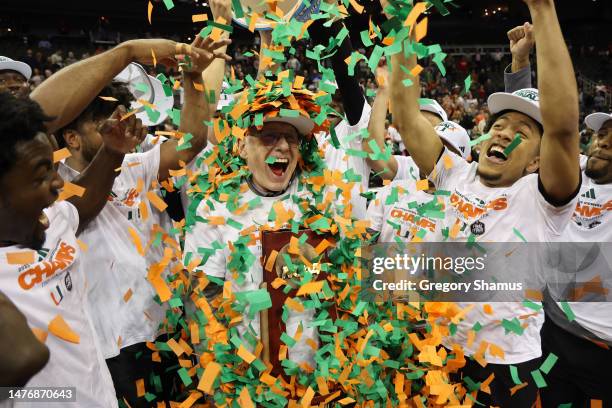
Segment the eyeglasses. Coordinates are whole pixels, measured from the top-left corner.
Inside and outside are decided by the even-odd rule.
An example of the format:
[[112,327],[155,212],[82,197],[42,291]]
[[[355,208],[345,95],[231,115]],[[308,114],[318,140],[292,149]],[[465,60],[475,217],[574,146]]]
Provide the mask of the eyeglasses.
[[282,134],[284,133],[278,133],[255,133],[253,136],[258,138],[263,145],[268,146],[273,146],[277,144],[282,136],[290,146],[298,146],[300,141],[300,137],[298,134],[288,133]]

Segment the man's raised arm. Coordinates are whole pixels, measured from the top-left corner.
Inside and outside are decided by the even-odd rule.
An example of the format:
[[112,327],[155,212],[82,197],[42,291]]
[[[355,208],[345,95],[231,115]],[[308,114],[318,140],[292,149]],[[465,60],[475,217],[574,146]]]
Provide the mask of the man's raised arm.
[[560,203],[566,202],[578,189],[580,180],[579,169],[579,133],[578,129],[579,111],[577,87],[572,63],[559,24],[553,0],[525,0],[529,8],[533,23],[537,46],[536,48],[540,105],[544,131],[541,143],[540,158],[540,178],[545,191],[549,198]]
[[46,80],[31,93],[30,97],[41,105],[45,113],[55,119],[47,123],[47,132],[52,133],[74,120],[102,89],[106,85],[131,62],[138,62],[144,64],[152,64],[154,60],[165,65],[175,65],[175,57],[178,53],[191,56],[191,48],[187,45],[164,39],[140,39],[127,41],[108,51],[67,66],[56,73]]
[[[430,123],[421,113],[418,100],[420,96],[420,82],[418,77],[405,72],[401,66],[410,71],[416,66],[416,53],[407,58],[402,51],[392,56],[391,93],[391,107],[394,121],[405,145],[411,156],[421,171],[427,175],[431,173],[443,149],[443,145]],[[413,83],[409,86],[403,85],[406,78]]]

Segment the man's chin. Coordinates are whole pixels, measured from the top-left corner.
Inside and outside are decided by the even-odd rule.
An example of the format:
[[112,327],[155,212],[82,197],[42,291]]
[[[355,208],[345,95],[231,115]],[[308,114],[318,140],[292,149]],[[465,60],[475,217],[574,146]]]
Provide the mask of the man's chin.
[[478,176],[483,180],[489,183],[495,183],[502,179],[502,172],[498,169],[493,169],[486,165],[480,164],[478,167],[477,172]]

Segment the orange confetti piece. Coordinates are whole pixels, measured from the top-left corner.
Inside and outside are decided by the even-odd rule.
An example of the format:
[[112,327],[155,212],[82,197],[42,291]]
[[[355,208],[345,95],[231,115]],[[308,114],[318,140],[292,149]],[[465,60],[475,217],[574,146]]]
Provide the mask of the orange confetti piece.
[[485,304],[483,307],[484,314],[485,313],[491,315],[493,314],[493,310],[490,304]]
[[356,10],[358,14],[362,14],[364,9],[364,7],[358,3],[357,2],[356,0],[350,0],[350,3],[352,7]]
[[225,225],[226,221],[225,217],[221,216],[210,216],[206,218],[209,222],[210,225]]
[[309,386],[304,395],[302,399],[301,404],[302,408],[309,408],[315,393],[313,389]]
[[237,352],[237,355],[248,364],[251,364],[256,358],[257,357],[250,352],[242,345],[241,344]]
[[238,405],[241,407],[248,408],[254,408],[255,406],[250,396],[248,389],[248,387],[243,387],[239,395],[238,401]]
[[34,335],[41,343],[45,343],[48,336],[48,332],[42,329],[36,328],[37,327],[32,327],[31,330]]
[[36,251],[20,251],[18,252],[11,252],[6,254],[7,263],[11,265],[22,265],[34,263],[36,259]]
[[172,297],[172,293],[163,278],[158,277],[156,278],[149,279],[149,281],[156,291],[160,298],[161,302],[166,302]]
[[428,189],[429,187],[429,183],[427,179],[421,179],[416,182],[416,190],[419,191],[424,191]]
[[317,255],[319,255],[325,251],[325,250],[333,245],[332,243],[325,239],[319,243],[315,248],[315,251]]
[[444,155],[443,158],[443,162],[446,169],[449,169],[453,167],[453,162],[450,156],[446,155]]
[[153,49],[151,49],[151,53],[153,61],[153,66],[156,67],[157,63],[157,61],[155,53]]
[[198,384],[197,389],[211,395],[213,394],[213,384],[215,380],[221,372],[221,367],[218,363],[210,361],[206,366],[203,374]]
[[83,196],[86,190],[85,188],[75,184],[65,181],[64,186],[58,197],[58,201],[62,201],[74,196],[81,197]]
[[308,295],[308,294],[317,293],[321,291],[322,291],[324,281],[313,281],[315,282],[310,282],[306,283],[300,287],[297,293],[297,296]]
[[411,32],[413,27],[412,27],[418,18],[426,9],[427,4],[424,2],[420,2],[415,5],[408,15],[403,25],[406,26],[410,26],[410,30]]
[[127,290],[123,297],[124,302],[128,302],[132,296],[133,293],[131,288]]
[[144,256],[144,251],[140,237],[134,228],[130,227],[128,227],[128,231],[133,242],[138,252],[141,256]]
[[267,272],[271,272],[273,268],[276,261],[277,255],[278,257],[278,252],[277,250],[273,250],[270,254],[267,260],[266,259],[265,269]]
[[49,322],[48,327],[48,332],[61,339],[68,342],[76,344],[80,344],[80,336],[72,330],[62,316],[58,314]]
[[153,5],[150,0],[148,3],[147,14],[147,18],[150,25],[152,24],[151,19],[153,7]]
[[185,353],[185,351],[172,337],[171,339],[166,342],[168,343],[166,343],[171,350],[179,357],[184,353]]
[[144,379],[139,379],[135,381],[137,382],[136,383],[137,397],[144,397],[145,393],[145,388]]
[[418,42],[426,36],[427,32],[428,22],[428,18],[426,17],[416,25],[415,30],[415,40]]
[[255,28],[257,23],[258,18],[259,20],[259,16],[257,13],[253,12],[250,19],[248,29],[249,31],[254,33]]
[[53,152],[53,163],[57,163],[67,158],[71,157],[71,155],[70,151],[66,148],[62,148]]
[[145,202],[141,201],[139,204],[139,209],[142,220],[146,221],[148,219],[149,213],[148,207],[147,207]]
[[299,313],[303,312],[305,310],[304,305],[300,302],[292,298],[287,297],[289,298],[286,298],[285,303],[289,308]]
[[411,71],[410,70],[411,75],[416,77],[417,76],[423,71],[423,67],[420,65],[418,64],[414,67],[413,67]]
[[167,206],[167,204],[153,191],[148,191],[147,193],[147,197],[150,202],[158,211],[162,212],[166,210]]
[[137,113],[137,111],[136,110],[132,110],[134,111],[129,112],[122,116],[121,115],[120,121],[124,121],[124,120]]
[[208,16],[205,14],[195,14],[197,15],[192,15],[192,21],[193,23],[206,21],[208,20]]

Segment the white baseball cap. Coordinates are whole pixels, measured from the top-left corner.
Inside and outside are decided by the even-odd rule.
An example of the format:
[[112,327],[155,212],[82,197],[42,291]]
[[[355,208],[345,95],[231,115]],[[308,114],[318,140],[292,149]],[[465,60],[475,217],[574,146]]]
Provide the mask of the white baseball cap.
[[448,121],[448,117],[446,112],[438,102],[433,99],[427,99],[420,102],[420,110],[430,112],[440,117],[444,121]]
[[499,92],[491,94],[487,101],[488,106],[491,113],[495,114],[505,110],[513,110],[525,114],[539,123],[542,124],[542,119],[539,104],[539,94],[537,89],[533,88],[525,88],[511,93]]
[[434,127],[435,130],[439,137],[445,140],[461,153],[462,158],[466,160],[470,157],[471,152],[470,143],[470,138],[466,130],[458,124],[452,121],[444,121]]
[[612,119],[612,114],[609,114],[601,112],[597,112],[586,116],[585,123],[588,127],[596,132],[600,130],[604,123]]
[[141,120],[145,126],[154,126],[163,122],[168,116],[168,111],[172,109],[174,105],[174,95],[166,96],[162,83],[156,78],[147,74],[145,69],[140,65],[136,63],[131,63],[113,79],[116,81],[125,82],[132,95],[137,99],[144,100],[151,104],[155,105],[155,111],[159,112],[159,117],[152,119],[144,108],[144,105],[137,101],[132,102],[131,108],[138,110],[136,117]]
[[223,108],[232,104],[234,100],[234,95],[229,93],[226,93],[223,91],[231,87],[230,86],[228,82],[224,81],[222,84],[222,88],[216,108],[216,110],[222,110]]
[[294,117],[283,117],[277,116],[264,118],[264,123],[277,122],[286,123],[291,125],[295,127],[300,135],[304,136],[309,135],[312,131],[315,125],[314,121],[312,119],[301,114],[300,116]]
[[0,71],[4,70],[8,70],[17,72],[24,76],[28,81],[31,77],[32,71],[31,67],[27,64],[20,61],[16,61],[4,56],[0,56]]

